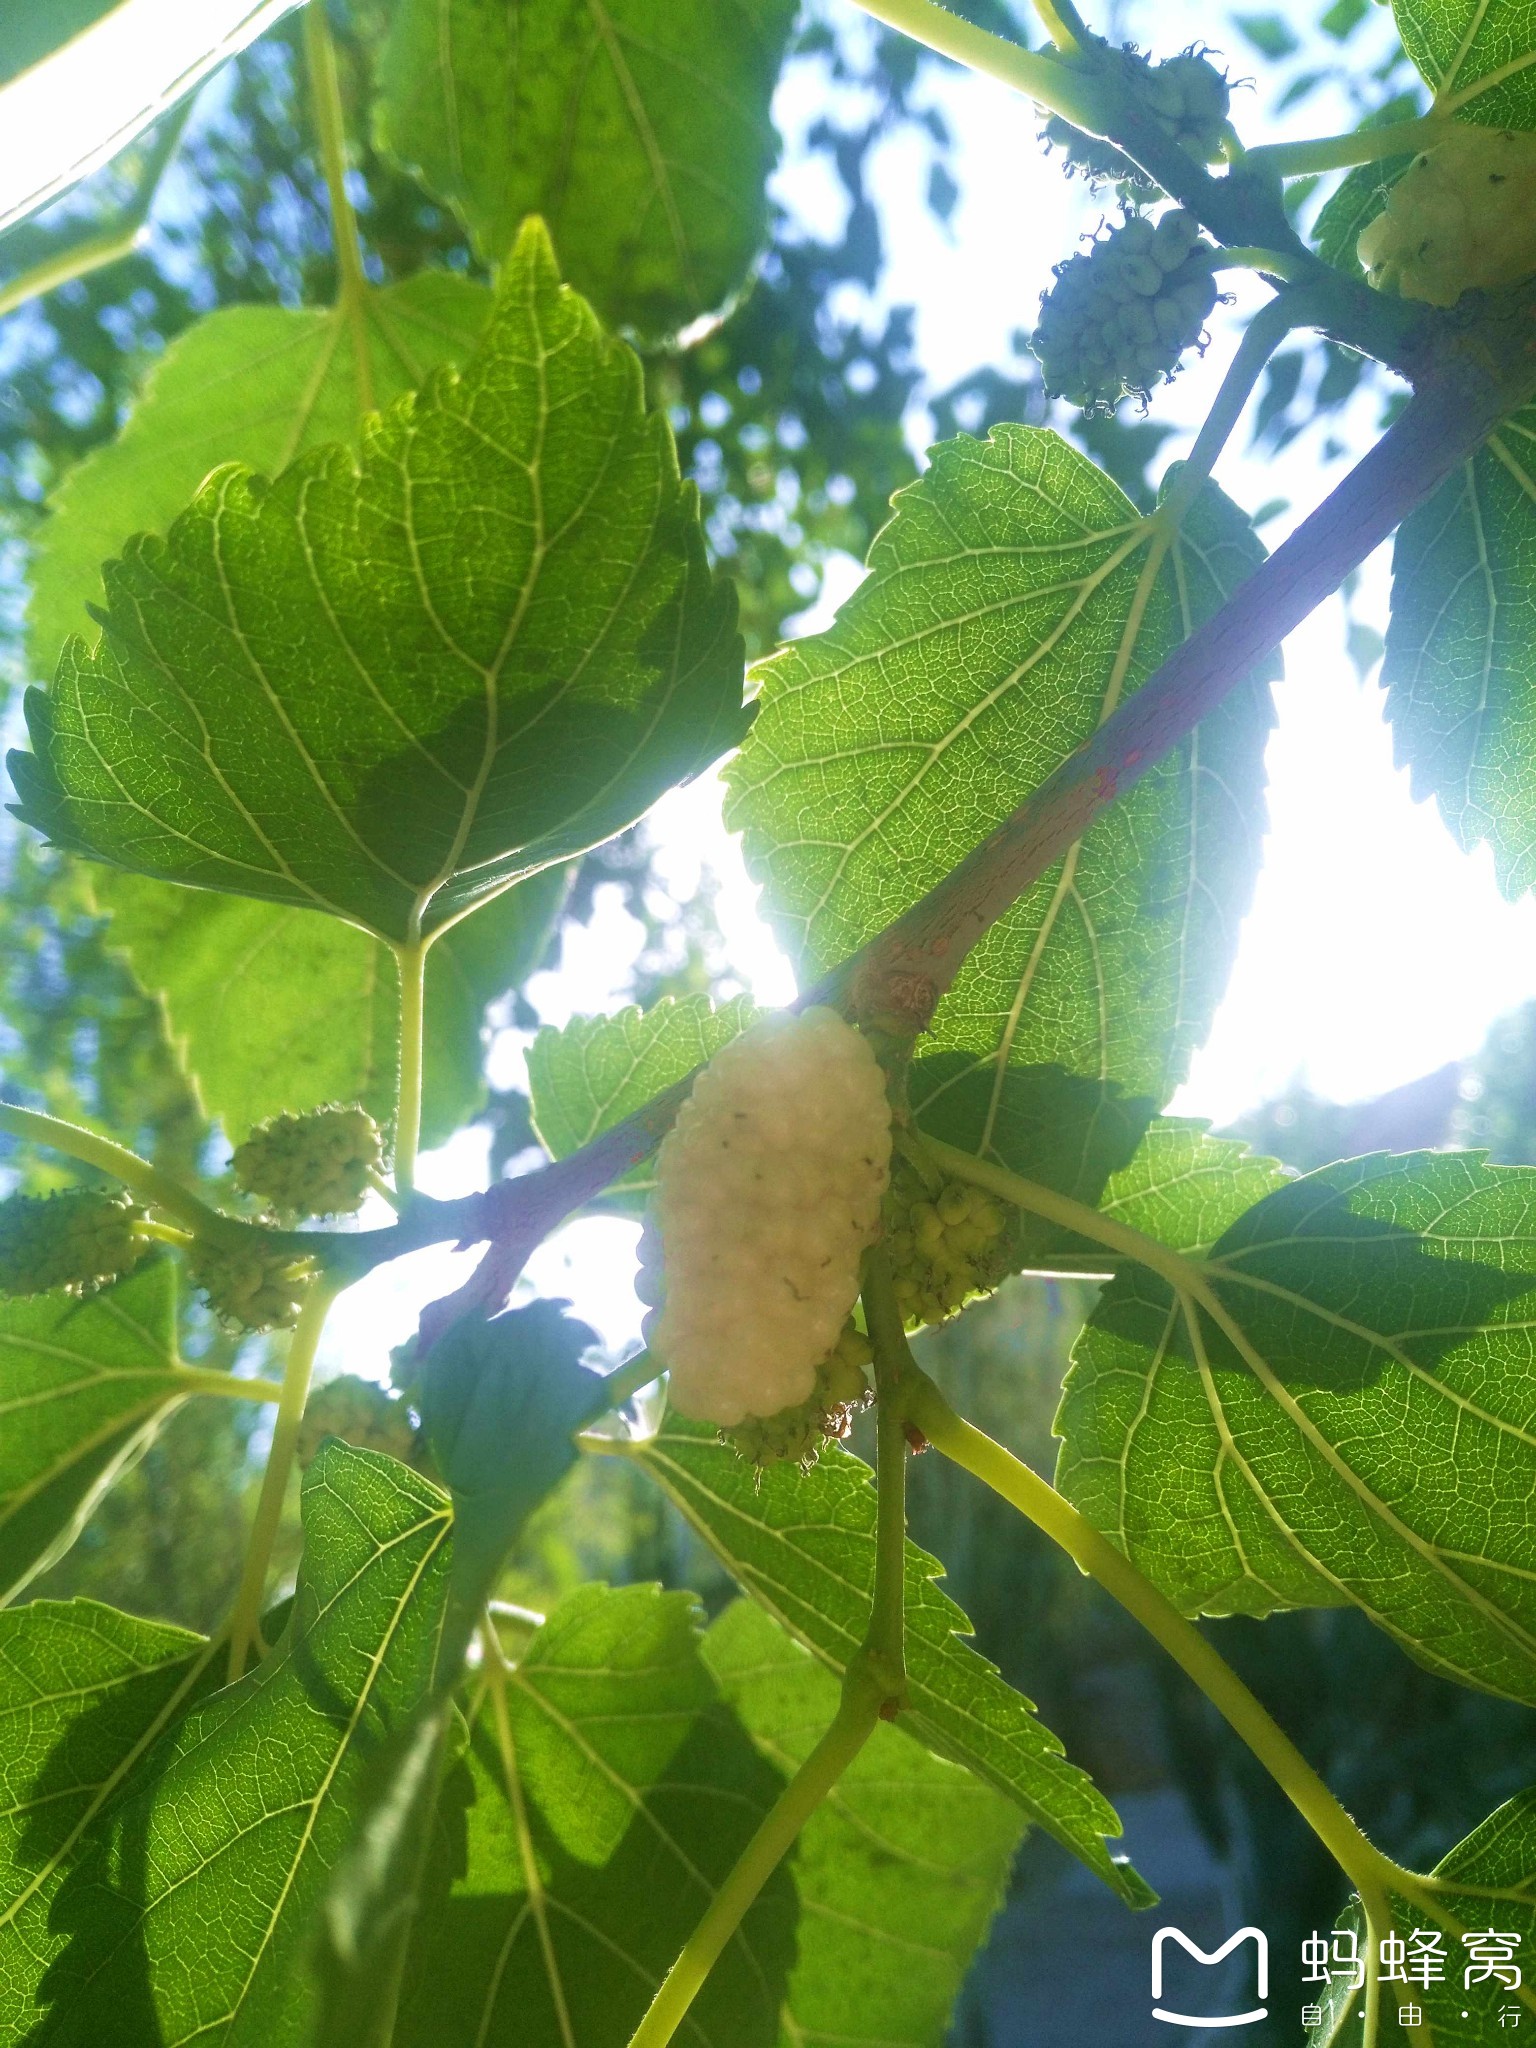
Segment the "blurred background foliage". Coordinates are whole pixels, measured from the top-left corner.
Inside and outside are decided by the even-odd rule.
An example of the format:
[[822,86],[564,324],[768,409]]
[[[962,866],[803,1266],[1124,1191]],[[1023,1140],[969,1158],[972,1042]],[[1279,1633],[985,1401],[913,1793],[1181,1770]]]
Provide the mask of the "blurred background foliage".
[[[756,286],[712,333],[645,366],[702,496],[715,558],[738,580],[750,652],[767,651],[816,599],[831,561],[864,554],[894,491],[916,474],[914,419],[940,437],[1048,414],[1026,352],[939,392],[923,386],[909,307],[868,310],[883,266],[881,220],[868,188],[872,152],[902,128],[918,130],[929,153],[928,205],[946,220],[959,196],[954,138],[918,90],[924,62],[913,44],[879,32],[844,39],[814,10],[802,32],[798,60],[825,68],[833,109],[808,135],[847,200],[842,232],[820,240],[780,208]],[[23,306],[0,327],[0,678],[27,680],[22,618],[27,545],[62,474],[119,428],[146,368],[176,333],[218,305],[324,301],[334,285],[326,202],[308,127],[295,15],[205,88],[163,186],[152,229],[137,253]],[[1216,1850],[1238,1860],[1250,1913],[1280,1946],[1329,1921],[1342,1895],[1337,1872],[1208,1707],[1110,1602],[955,1469],[920,1459],[911,1486],[915,1539],[946,1557],[949,1588],[974,1619],[979,1646],[1033,1699],[1111,1794],[1178,1783]],[[1530,1775],[1523,1711],[1429,1677],[1353,1611],[1209,1624],[1220,1646],[1382,1845],[1410,1862],[1431,1861]],[[0,827],[0,1066],[7,1095],[126,1136],[172,1170],[219,1169],[225,1153],[168,1041],[160,1011],[116,958],[80,870]],[[86,1594],[196,1627],[215,1624],[236,1582],[258,1441],[270,1422],[224,1401],[183,1407],[33,1595]],[[1376,1147],[1485,1144],[1498,1159],[1536,1164],[1536,1004],[1500,1022],[1479,1055],[1369,1104],[1336,1105],[1297,1087],[1243,1119],[1238,1134],[1299,1169]],[[504,1593],[539,1608],[581,1580],[658,1578],[722,1604],[726,1583],[680,1522],[623,1460],[586,1461],[534,1520]],[[1087,1283],[1022,1280],[926,1343],[926,1360],[967,1413],[1046,1472],[1054,1461],[1049,1427],[1068,1351],[1093,1293]],[[382,0],[332,9],[357,155],[353,184],[371,276],[398,279],[428,264],[477,268],[459,225],[371,149],[362,112],[387,10]],[[1369,0],[1336,0],[1303,22],[1294,10],[1241,12],[1230,21],[1234,72],[1247,50],[1280,107],[1341,91],[1359,118],[1409,110],[1397,57],[1360,71],[1354,53],[1371,26]],[[566,917],[590,920],[598,890],[614,886],[645,932],[632,999],[721,987],[723,958],[708,888],[681,904],[657,892],[644,825],[586,857]],[[1264,449],[1316,434],[1324,461],[1341,452],[1341,415],[1363,389],[1360,359],[1323,345],[1285,350],[1269,368],[1253,431]],[[0,287],[122,207],[154,136],[0,246]],[[1058,420],[1141,503],[1167,429],[1129,409],[1113,420]],[[529,1153],[527,1103],[514,1090],[491,1096],[492,1170]],[[186,1354],[229,1366],[260,1363],[260,1339],[238,1347],[204,1319],[188,1316]],[[0,1151],[0,1171],[35,1188],[64,1183],[69,1167]],[[1020,32],[1001,0],[975,0],[959,9],[1004,34]],[[521,990],[506,991],[501,1013],[524,1027],[538,1021]],[[1146,8],[1112,9],[1111,33],[1145,25]],[[1379,651],[1362,627],[1351,649],[1363,670]]]

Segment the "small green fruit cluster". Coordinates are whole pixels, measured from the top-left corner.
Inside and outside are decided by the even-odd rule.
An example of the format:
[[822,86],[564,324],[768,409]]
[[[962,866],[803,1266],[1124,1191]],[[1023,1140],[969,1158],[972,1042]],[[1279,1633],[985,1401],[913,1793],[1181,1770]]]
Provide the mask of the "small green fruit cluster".
[[1042,299],[1040,320],[1031,341],[1048,392],[1090,410],[1108,410],[1125,394],[1147,395],[1154,383],[1172,376],[1186,350],[1198,344],[1217,295],[1208,246],[1202,242],[1197,223],[1189,213],[1175,209],[1153,222],[1133,215],[1055,270],[1056,283]]
[[231,1163],[235,1181],[242,1190],[263,1200],[271,1214],[283,1219],[353,1213],[358,1208],[382,1157],[381,1135],[373,1118],[360,1107],[329,1106],[301,1115],[282,1113],[257,1126],[235,1151]]
[[1130,48],[1117,53],[1137,96],[1173,141],[1201,161],[1210,161],[1221,153],[1230,107],[1230,82],[1196,46],[1171,58],[1154,63]]
[[[1221,153],[1230,106],[1229,80],[1196,47],[1156,63],[1131,47],[1101,50],[1105,63],[1118,72],[1122,84],[1174,142],[1201,162],[1209,162]],[[1045,123],[1043,136],[1048,144],[1064,149],[1069,172],[1076,171],[1091,183],[1112,182],[1143,194],[1156,188],[1144,172],[1111,144],[1052,114]]]
[[121,1196],[90,1190],[73,1190],[42,1198],[14,1195],[0,1202],[0,1293],[21,1296],[57,1290],[81,1296],[126,1275],[149,1250],[148,1241],[135,1230],[144,1212]]
[[869,1340],[850,1319],[829,1356],[817,1368],[814,1392],[805,1401],[765,1418],[751,1417],[721,1434],[743,1458],[760,1468],[789,1460],[805,1471],[814,1465],[822,1445],[829,1440],[843,1441],[849,1432],[853,1415],[871,1399],[868,1371],[873,1357]]
[[407,1405],[376,1382],[349,1373],[328,1381],[312,1393],[301,1420],[296,1453],[300,1468],[308,1468],[326,1436],[335,1436],[355,1447],[384,1453],[403,1462],[410,1460],[415,1444],[415,1430]]
[[948,1178],[931,1189],[910,1162],[900,1158],[893,1173],[888,1206],[890,1225],[888,1244],[897,1303],[908,1328],[944,1321],[975,1294],[992,1291],[1011,1269],[1008,1218],[1002,1204],[976,1187]]
[[249,1232],[245,1241],[225,1243],[198,1237],[186,1251],[188,1270],[193,1283],[203,1291],[211,1308],[228,1326],[253,1332],[290,1327],[297,1321],[305,1289],[305,1277],[291,1250],[266,1247],[256,1232]]

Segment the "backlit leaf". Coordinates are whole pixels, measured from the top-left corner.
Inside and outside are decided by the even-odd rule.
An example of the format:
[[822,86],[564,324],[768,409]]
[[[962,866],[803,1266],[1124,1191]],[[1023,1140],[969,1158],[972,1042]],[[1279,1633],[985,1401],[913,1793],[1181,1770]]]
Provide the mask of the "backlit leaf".
[[[1023,1825],[1017,1806],[971,1773],[933,1755],[899,1727],[881,1724],[809,1822],[793,1851],[793,1874],[800,1905],[795,1964],[787,1991],[780,2048],[833,2040],[850,2048],[940,2048],[960,1980],[999,1902]],[[753,1604],[740,1600],[718,1617],[704,1638],[704,1657],[758,1748],[787,1776],[798,1768],[837,1712],[839,1688],[832,1676]]]
[[693,492],[681,484],[664,421],[644,412],[636,360],[602,335],[581,299],[559,285],[547,239],[535,222],[518,239],[483,343],[457,380],[444,371],[370,429],[358,464],[341,448],[302,457],[270,485],[234,468],[216,472],[164,542],[138,541],[108,572],[108,627],[96,651],[72,641],[49,691],[28,696],[35,753],[12,759],[25,816],[59,844],[140,873],[332,912],[397,943],[440,924],[507,881],[565,859],[629,823],[667,786],[702,767],[738,736],[740,650],[729,591],[709,577]]
[[[810,1473],[780,1464],[760,1474],[708,1429],[670,1413],[659,1436],[627,1446],[719,1556],[746,1591],[838,1675],[864,1638],[874,1578],[876,1510],[868,1467],[836,1446],[828,1446]],[[962,1639],[970,1627],[964,1614],[938,1587],[939,1562],[910,1543],[907,1547],[907,1663],[913,1703],[902,1722],[934,1751],[964,1764],[1005,1794],[1132,1904],[1149,1904],[1153,1896],[1129,1865],[1112,1860],[1102,1838],[1121,1832],[1115,1812],[1084,1773],[1066,1761],[1058,1739],[1035,1718],[1030,1704]]]
[[1434,92],[1437,110],[1465,113],[1466,118],[1484,125],[1525,129],[1536,127],[1536,7],[1528,0],[1395,0],[1392,8],[1406,52]]
[[[1536,2016],[1530,1985],[1530,1957],[1536,1950],[1536,1790],[1529,1790],[1506,1802],[1435,1865],[1437,1913],[1423,1903],[1393,1896],[1394,1931],[1401,1942],[1401,1979],[1384,1982],[1382,2002],[1387,2025],[1395,2029],[1411,2022],[1401,2017],[1404,2007],[1417,2006],[1425,2036],[1464,2048],[1491,2048],[1510,2041],[1513,2028],[1530,2025]],[[1309,2048],[1330,2048],[1358,2037],[1363,2001],[1343,1983],[1312,1994],[1323,2009],[1323,2022],[1309,2034]],[[1338,1923],[1355,1934],[1361,1955],[1367,1952],[1358,1902],[1353,1901]]]
[[292,1615],[279,1646],[258,1668],[178,1719],[145,1753],[75,1844],[48,1916],[53,1956],[34,1993],[40,2017],[29,2041],[82,2047],[102,2042],[298,2043],[306,2039],[318,1995],[311,1962],[318,1913],[335,1864],[351,1838],[374,1758],[408,1721],[430,1684],[445,1591],[449,1520],[445,1496],[403,1465],[330,1441],[309,1469],[303,1495],[306,1549]]
[[1489,841],[1502,888],[1513,897],[1536,883],[1536,779],[1529,769],[1536,735],[1536,407],[1529,406],[1506,420],[1430,499],[1402,523],[1394,547],[1392,604],[1383,674],[1398,759],[1411,767],[1415,797],[1432,795],[1463,848]]
[[[1024,799],[1257,563],[1262,552],[1241,514],[1208,488],[1171,548],[1104,474],[1052,432],[1004,425],[981,443],[962,436],[935,449],[928,474],[904,491],[871,554],[872,572],[827,633],[792,644],[763,667],[760,715],[729,772],[728,823],[744,831],[747,858],[777,928],[807,978],[849,955],[925,892]],[[1084,840],[990,929],[940,1006],[926,1049],[963,1053],[982,1071],[1045,1065],[1164,1101],[1202,1038],[1223,983],[1257,863],[1268,688],[1245,685],[1096,823]]]
[[37,2018],[36,1988],[44,1966],[63,1946],[62,1933],[50,1927],[50,1909],[69,1864],[99,1813],[170,1721],[219,1680],[213,1653],[201,1637],[87,1601],[38,1601],[0,1614],[0,2034],[10,2041],[25,2038],[28,2025]]
[[401,0],[382,63],[377,124],[381,143],[462,214],[486,260],[500,261],[525,213],[547,218],[575,285],[609,319],[658,338],[719,307],[741,288],[768,228],[765,184],[778,150],[768,108],[795,13],[791,0],[467,0]]
[[[480,1696],[465,1766],[445,1788],[438,1855],[456,1869],[453,1892],[424,1920],[410,1966],[395,2048],[438,2048],[451,2041],[501,2048],[625,2048],[654,1991],[783,1783],[722,1706],[700,1655],[692,1596],[638,1584],[614,1591],[591,1584],[565,1599],[507,1676],[504,1726],[491,1696]],[[733,1937],[689,2015],[688,2037],[703,2048],[775,2048],[779,2009],[794,1948],[794,1891],[781,1868]]]
[[[399,975],[390,949],[361,930],[312,911],[165,885],[110,869],[94,869],[97,902],[114,913],[108,941],[122,947],[136,979],[164,1003],[167,1022],[205,1108],[237,1142],[254,1123],[281,1110],[303,1111],[333,1102],[361,1102],[386,1126],[394,1115],[398,1083]],[[529,878],[456,925],[435,942],[427,957],[423,1141],[439,1143],[475,1114],[484,1101],[482,1024],[487,1003],[524,980],[539,962],[566,894],[568,871],[553,867]]]
[[144,1448],[176,1405],[197,1389],[195,1379],[181,1366],[175,1345],[175,1267],[162,1258],[84,1302],[58,1293],[22,1299],[0,1297],[0,1599],[10,1599],[73,1542],[97,1501]]
[[[1262,1613],[1278,1607],[1354,1602],[1430,1668],[1475,1687],[1536,1701],[1536,1411],[1532,1332],[1536,1327],[1536,1172],[1487,1166],[1478,1154],[1422,1153],[1350,1160],[1282,1185],[1229,1222],[1198,1270],[1218,1309],[1177,1297],[1169,1279],[1132,1267],[1107,1287],[1074,1356],[1059,1420],[1062,1490],[1187,1611]],[[1211,1184],[1199,1228],[1207,1236],[1239,1183]]]

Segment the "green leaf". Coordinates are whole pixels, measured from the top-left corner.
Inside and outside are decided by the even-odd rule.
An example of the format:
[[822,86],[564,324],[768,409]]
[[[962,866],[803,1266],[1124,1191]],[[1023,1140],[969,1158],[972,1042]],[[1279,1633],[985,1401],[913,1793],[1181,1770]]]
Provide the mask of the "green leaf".
[[[1136,1267],[1107,1287],[1074,1356],[1060,1415],[1062,1490],[1186,1611],[1263,1613],[1284,1606],[1354,1602],[1431,1669],[1479,1688],[1536,1701],[1536,1448],[1530,1395],[1536,1279],[1536,1172],[1487,1166],[1479,1154],[1420,1153],[1349,1160],[1280,1186],[1228,1224],[1199,1268],[1222,1313],[1177,1298],[1167,1281]],[[1201,1231],[1221,1220],[1210,1206]]]
[[909,1076],[909,1101],[918,1126],[926,1133],[1091,1205],[1098,1202],[1111,1175],[1131,1165],[1155,1107],[1148,1097],[1128,1097],[1113,1084],[1088,1080],[1053,1067],[978,1065],[965,1054],[937,1054],[914,1061]]
[[[747,1028],[758,1014],[748,998],[741,996],[715,1008],[704,995],[662,999],[645,1013],[632,1006],[609,1017],[577,1018],[563,1028],[543,1027],[529,1049],[527,1059],[532,1115],[538,1134],[555,1159],[567,1156],[699,1066]],[[607,1204],[637,1213],[654,1183],[654,1168],[649,1162],[629,1173],[605,1199]]]
[[717,308],[740,290],[767,231],[766,181],[778,151],[769,106],[795,15],[794,0],[610,0],[598,6],[562,0],[402,0],[381,64],[377,130],[381,144],[461,213],[487,262],[501,260],[524,214],[547,217],[573,282],[607,318],[656,339]]
[[212,2040],[226,2044],[304,2040],[318,1994],[309,1962],[331,1871],[351,1838],[373,1759],[409,1721],[430,1683],[446,1584],[449,1518],[446,1500],[433,1486],[394,1461],[331,1441],[311,1465],[302,1495],[306,1546],[292,1617],[280,1644],[259,1668],[177,1720],[146,1753],[75,1844],[46,1922],[54,1955],[34,1992],[37,2044]]
[[1104,1213],[1182,1253],[1205,1252],[1249,1209],[1294,1177],[1276,1161],[1250,1152],[1242,1141],[1212,1137],[1202,1121],[1164,1117],[1153,1123],[1131,1161],[1108,1180],[1100,1205]]
[[[284,469],[304,451],[332,442],[357,443],[365,411],[359,387],[355,330],[342,311],[237,305],[213,311],[171,342],[149,372],[121,433],[70,469],[53,495],[29,562],[29,648],[34,674],[52,675],[68,636],[77,631],[94,640],[87,609],[105,599],[100,568],[137,533],[166,531],[212,470],[231,460],[268,475]],[[433,270],[365,294],[364,319],[372,406],[385,407],[422,385],[439,364],[462,364],[483,332],[493,304],[486,288],[450,272]]]
[[[800,1905],[796,1960],[786,1999],[781,2048],[807,2042],[941,2048],[955,1992],[999,1902],[1023,1825],[1016,1805],[966,1771],[932,1755],[897,1726],[881,1725],[806,1826],[794,1851],[793,1874]],[[718,1617],[704,1639],[704,1658],[759,1749],[787,1776],[798,1768],[837,1712],[837,1682],[753,1604],[740,1600]]]
[[[1404,1945],[1400,1968],[1406,1975],[1426,1944],[1413,1938],[1420,1932],[1439,1939],[1429,1947],[1434,1960],[1427,1985],[1411,1974],[1408,1981],[1383,1983],[1383,2008],[1388,2020],[1407,2003],[1420,2008],[1425,2038],[1456,2044],[1456,2048],[1490,2048],[1509,2042],[1512,2013],[1517,2025],[1530,2022],[1530,1958],[1536,1947],[1536,1788],[1507,1801],[1443,1858],[1432,1873],[1443,1885],[1435,1900],[1452,1925],[1415,1902],[1392,1895],[1395,1932]],[[1342,1983],[1306,1993],[1323,2007],[1323,2023],[1308,2035],[1309,2048],[1331,2048],[1350,2039],[1350,2027],[1360,2024],[1362,2001]],[[1337,1925],[1355,1936],[1359,1954],[1365,1955],[1365,1933],[1357,1901],[1352,1901]],[[1502,1955],[1517,1965],[1516,1985],[1483,1969]],[[1464,1936],[1498,1933],[1519,1937],[1513,1944],[1469,1946]]]
[[[394,1116],[398,1081],[399,975],[390,949],[364,932],[315,912],[160,884],[107,868],[93,872],[96,900],[113,914],[108,942],[122,949],[139,984],[162,999],[171,1032],[205,1108],[237,1142],[253,1124],[281,1110],[303,1111],[333,1102],[361,1102],[386,1126]],[[439,1143],[475,1114],[485,1101],[482,1030],[487,1003],[524,980],[539,963],[565,898],[569,871],[551,867],[507,891],[442,935],[427,955],[423,1141]]]
[[37,2012],[34,1993],[43,1968],[64,1945],[60,1932],[50,1929],[50,1909],[70,1859],[98,1814],[161,1731],[217,1680],[214,1651],[197,1636],[88,1601],[40,1601],[0,1614],[0,2031],[14,2041]]
[[[479,1704],[465,1766],[444,1801],[439,1857],[458,1866],[453,1893],[424,1920],[408,1974],[395,2048],[476,2042],[487,2048],[625,2048],[653,1993],[783,1783],[721,1705],[699,1653],[692,1596],[639,1585],[613,1591],[591,1584],[566,1598],[507,1677],[505,1730],[489,1697]],[[689,2015],[688,2037],[706,2048],[775,2048],[780,2004],[794,1949],[794,1891],[783,1869],[771,1881],[724,1952]]]
[[[931,887],[1062,761],[1255,566],[1263,552],[1236,508],[1208,487],[1163,560],[1160,533],[1099,469],[1050,431],[1002,425],[983,443],[962,436],[935,449],[928,474],[895,497],[896,513],[871,550],[871,574],[828,632],[785,649],[763,668],[760,714],[729,773],[728,823],[744,831],[747,858],[777,929],[807,977],[845,958]],[[924,1044],[969,1055],[980,1069],[1052,1065],[1164,1101],[1207,1030],[1258,861],[1263,747],[1270,717],[1268,688],[1256,681],[1238,691],[1104,816],[1078,848],[1023,896],[972,952]]]
[[[95,880],[98,900],[113,916],[112,943],[122,948],[141,986],[161,996],[205,1108],[237,1139],[266,1115],[359,1100],[383,1121],[394,1113],[398,1043],[398,977],[389,955],[367,935],[305,911],[203,892],[169,891],[136,875],[103,869]],[[354,328],[341,312],[244,306],[218,309],[174,341],[154,367],[120,436],[73,467],[55,495],[31,563],[31,651],[35,672],[51,674],[70,631],[88,628],[86,605],[102,598],[100,567],[133,533],[167,528],[212,468],[229,459],[269,473],[327,441],[356,443],[363,419]],[[429,1145],[461,1125],[482,1103],[480,1024],[485,1002],[525,977],[537,961],[565,884],[551,869],[446,934],[429,959],[424,1137]],[[372,403],[386,405],[422,384],[434,368],[464,361],[488,322],[492,297],[481,285],[447,271],[429,271],[365,295],[364,328]]]
[[575,1432],[599,1408],[600,1375],[580,1363],[581,1354],[598,1341],[590,1328],[563,1313],[563,1305],[538,1299],[485,1321],[467,1315],[452,1323],[411,1378],[410,1397],[419,1411],[437,1470],[453,1499],[455,1535],[447,1656],[455,1667],[514,1542],[531,1514],[576,1462]]
[[457,380],[445,371],[370,428],[358,463],[341,448],[303,456],[270,485],[234,467],[216,472],[164,542],[138,540],[107,573],[106,631],[97,650],[71,641],[50,691],[28,694],[34,754],[12,756],[23,815],[57,843],[134,872],[331,912],[398,944],[433,929],[510,880],[567,858],[631,822],[665,787],[708,764],[739,732],[739,650],[730,591],[709,575],[693,491],[681,483],[664,421],[644,411],[636,359],[602,336],[584,303],[559,284],[544,231],[534,222],[519,236],[483,343]]
[[1531,0],[1504,0],[1493,6],[1486,0],[1393,0],[1393,11],[1405,49],[1421,75],[1433,89],[1435,109],[1447,112],[1466,111],[1468,118],[1485,126],[1536,129],[1536,7]]
[[162,1258],[84,1302],[57,1293],[25,1299],[0,1298],[0,1599],[10,1599],[72,1544],[101,1496],[138,1457],[170,1412],[197,1387],[176,1356],[175,1268]]
[[[780,1464],[760,1474],[707,1428],[670,1414],[658,1436],[626,1446],[705,1539],[744,1589],[839,1675],[865,1636],[874,1579],[876,1510],[868,1466],[831,1444],[808,1474]],[[1034,1717],[1031,1704],[960,1638],[970,1630],[967,1618],[938,1586],[939,1561],[907,1544],[907,1660],[913,1705],[903,1721],[928,1747],[968,1767],[1003,1792],[1131,1904],[1148,1904],[1153,1896],[1129,1865],[1111,1859],[1102,1838],[1120,1834],[1119,1818],[1084,1773],[1066,1761],[1059,1740]]]
[[1394,547],[1392,605],[1383,671],[1398,760],[1410,764],[1414,797],[1433,796],[1462,847],[1490,842],[1501,887],[1513,898],[1536,882],[1536,782],[1529,765],[1536,738],[1536,407],[1528,407],[1503,422],[1481,449],[1401,524]]

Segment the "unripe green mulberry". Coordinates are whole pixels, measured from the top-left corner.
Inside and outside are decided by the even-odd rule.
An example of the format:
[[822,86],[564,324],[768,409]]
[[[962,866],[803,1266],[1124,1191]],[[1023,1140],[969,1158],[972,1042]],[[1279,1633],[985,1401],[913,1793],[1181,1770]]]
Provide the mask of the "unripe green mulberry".
[[186,1253],[190,1278],[204,1293],[213,1311],[230,1326],[253,1331],[290,1327],[297,1321],[306,1285],[305,1273],[290,1250],[268,1247],[254,1233],[234,1245],[197,1238]]
[[[1230,105],[1228,80],[1196,47],[1156,63],[1131,47],[1103,49],[1104,60],[1119,71],[1121,81],[1170,138],[1202,163],[1212,160],[1222,151]],[[1069,171],[1077,171],[1092,183],[1111,181],[1141,193],[1156,189],[1144,172],[1111,144],[1052,114],[1044,124],[1044,140],[1065,150]]]
[[873,1356],[868,1338],[849,1321],[828,1357],[817,1367],[813,1392],[804,1402],[764,1418],[752,1418],[722,1433],[741,1456],[761,1468],[791,1460],[805,1470],[813,1466],[823,1444],[829,1440],[842,1441],[848,1434],[854,1413],[868,1403],[871,1393],[867,1371]]
[[73,1190],[40,1199],[16,1194],[0,1202],[0,1293],[21,1296],[61,1289],[74,1294],[83,1294],[128,1274],[149,1249],[149,1242],[135,1230],[145,1213],[122,1196],[91,1190]]
[[[1120,53],[1129,75],[1137,81],[1139,96],[1171,139],[1200,161],[1210,161],[1221,152],[1230,106],[1229,81],[1198,48],[1193,47],[1171,58],[1151,63],[1129,49]],[[1129,65],[1144,67],[1131,72]]]
[[700,1076],[659,1153],[657,1187],[642,1239],[639,1292],[656,1310],[646,1321],[647,1342],[670,1371],[670,1398],[680,1413],[729,1428],[797,1406],[812,1397],[818,1366],[832,1350],[859,1291],[861,1255],[878,1231],[890,1156],[890,1113],[881,1069],[866,1040],[829,1009],[771,1015],[719,1052]]
[[1451,127],[1442,141],[1416,158],[1388,194],[1384,211],[1361,232],[1356,251],[1373,287],[1443,307],[1453,306],[1465,290],[1513,285],[1536,271],[1536,134],[1469,126]]
[[1154,223],[1135,215],[1092,244],[1091,248],[1057,267],[1055,284],[1042,300],[1040,320],[1030,343],[1040,360],[1046,391],[1089,409],[1108,409],[1129,392],[1145,397],[1156,382],[1172,376],[1186,350],[1198,344],[1217,295],[1209,245],[1202,242],[1197,224],[1189,213],[1175,209]]
[[958,1310],[972,1295],[993,1290],[1013,1267],[1006,1209],[993,1197],[966,1183],[946,1179],[931,1188],[909,1161],[897,1159],[887,1208],[890,1226],[888,1240],[896,1298],[908,1327],[940,1322]]
[[303,1115],[283,1113],[259,1125],[235,1151],[230,1165],[239,1188],[262,1199],[272,1214],[284,1218],[352,1213],[358,1208],[382,1157],[381,1132],[371,1116],[362,1108],[329,1106]]
[[326,1436],[335,1436],[356,1447],[384,1453],[404,1462],[410,1459],[415,1445],[415,1431],[407,1405],[376,1382],[347,1373],[325,1383],[313,1392],[304,1410],[295,1453],[302,1469],[311,1463]]

